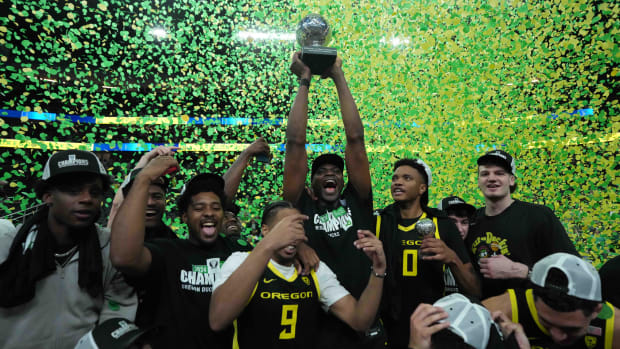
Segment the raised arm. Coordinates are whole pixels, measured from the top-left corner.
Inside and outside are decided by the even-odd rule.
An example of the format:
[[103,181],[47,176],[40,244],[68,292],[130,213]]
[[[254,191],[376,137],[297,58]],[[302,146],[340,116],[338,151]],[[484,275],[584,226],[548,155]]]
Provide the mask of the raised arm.
[[145,226],[145,213],[148,197],[148,189],[150,184],[170,168],[179,166],[178,162],[171,156],[159,156],[150,161],[136,177],[128,195],[122,203],[112,224],[111,235],[110,258],[114,266],[120,271],[129,275],[141,275],[146,273],[150,266],[152,258],[150,251],[144,246]]
[[269,157],[272,155],[268,144],[262,137],[260,137],[242,151],[235,161],[223,176],[225,183],[225,187],[224,189],[227,200],[227,207],[230,207],[234,202],[241,180],[246,169],[249,165],[252,158],[257,156],[263,154]]
[[370,199],[371,191],[371,179],[369,169],[369,163],[366,151],[364,137],[364,128],[356,105],[346,80],[342,67],[342,61],[339,56],[333,65],[328,71],[326,75],[332,78],[336,86],[346,136],[345,161],[349,181],[360,195],[362,199]]
[[[172,156],[176,150],[180,149],[175,146],[159,146],[144,154],[139,160],[133,169],[143,168],[149,161],[158,156],[163,155],[167,155]],[[110,211],[108,218],[107,227],[111,229],[113,221],[124,199],[123,194],[122,188],[119,187],[114,196]]]
[[262,239],[238,268],[220,285],[214,291],[212,295],[209,310],[209,325],[215,331],[222,330],[231,324],[241,313],[246,305],[257,283],[274,253],[284,247],[306,239],[303,227],[303,220],[307,219],[307,215],[295,214],[284,218],[274,226],[273,230]]
[[358,239],[355,243],[356,248],[363,250],[372,260],[373,267],[367,286],[358,300],[349,294],[339,300],[330,307],[330,311],[356,331],[364,331],[372,325],[375,319],[380,303],[386,268],[386,261],[381,241],[376,238],[373,233],[367,230],[358,230]]
[[[305,187],[305,182],[308,169],[306,148],[306,138],[308,114],[308,98],[309,86],[300,85],[291,109],[287,123],[286,138],[286,147],[283,180],[283,199],[293,203],[297,203]],[[310,81],[312,76],[310,69],[301,61],[299,52],[296,52],[292,57],[290,69],[297,77]]]

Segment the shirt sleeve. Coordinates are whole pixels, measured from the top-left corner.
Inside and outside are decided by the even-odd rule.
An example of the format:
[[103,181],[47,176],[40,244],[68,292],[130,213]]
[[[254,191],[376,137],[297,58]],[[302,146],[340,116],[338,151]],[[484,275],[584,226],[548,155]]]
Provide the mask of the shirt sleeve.
[[319,286],[320,294],[320,300],[322,308],[326,313],[332,305],[350,293],[341,285],[333,271],[324,263],[320,261],[319,267],[316,272],[316,275]]
[[104,303],[99,316],[99,323],[112,318],[122,317],[134,322],[138,304],[137,294],[134,288],[129,285],[121,273],[117,269],[113,267],[109,258],[109,244],[102,250],[103,268],[103,299]]
[[539,236],[547,236],[546,241],[543,242],[543,246],[547,246],[549,249],[545,255],[539,258],[543,258],[544,256],[558,252],[564,252],[579,256],[579,255],[575,248],[573,243],[568,236],[564,227],[552,210],[545,206],[542,206],[542,212],[544,216],[542,219],[543,225],[537,229]]
[[10,250],[10,248],[16,235],[17,231],[15,227],[8,220],[0,219],[0,263],[3,263],[8,257]]
[[244,252],[233,252],[229,257],[223,264],[218,277],[217,277],[213,286],[213,291],[225,282],[233,273],[245,260],[250,253]]

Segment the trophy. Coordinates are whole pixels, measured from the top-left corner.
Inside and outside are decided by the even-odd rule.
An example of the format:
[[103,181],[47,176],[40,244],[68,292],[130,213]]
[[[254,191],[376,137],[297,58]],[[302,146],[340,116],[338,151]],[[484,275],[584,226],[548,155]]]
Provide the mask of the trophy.
[[311,70],[312,74],[318,75],[322,75],[326,70],[332,66],[337,56],[337,50],[333,48],[322,46],[330,41],[331,35],[331,31],[327,22],[319,14],[309,14],[300,21],[297,28],[296,35],[298,43],[302,46],[301,53],[301,59]]
[[436,229],[435,225],[431,219],[425,218],[418,221],[415,226],[416,231],[417,231],[423,236],[434,234]]
[[[431,219],[425,218],[420,220],[416,223],[415,228],[418,233],[424,237],[427,236],[431,236],[435,234],[436,228],[434,223]],[[419,256],[420,259],[425,256],[431,256],[434,254],[430,253],[420,253]]]

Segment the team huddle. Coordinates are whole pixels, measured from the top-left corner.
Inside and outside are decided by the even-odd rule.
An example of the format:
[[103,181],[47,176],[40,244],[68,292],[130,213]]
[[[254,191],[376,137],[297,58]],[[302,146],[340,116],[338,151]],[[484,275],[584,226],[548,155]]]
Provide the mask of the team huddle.
[[0,348],[465,348],[620,348],[618,258],[612,259],[601,274],[579,255],[557,217],[548,207],[512,199],[517,186],[515,158],[503,150],[491,150],[477,159],[478,186],[486,202],[479,210],[457,196],[444,198],[436,209],[428,206],[434,172],[422,159],[400,159],[392,165],[391,192],[393,203],[381,209],[374,209],[370,168],[365,146],[363,125],[345,77],[340,58],[323,74],[335,82],[346,139],[344,159],[336,154],[321,154],[308,165],[307,151],[308,99],[312,75],[297,53],[292,57],[291,70],[301,81],[287,123],[282,197],[261,209],[259,242],[250,245],[235,237],[241,227],[235,211],[235,197],[246,169],[254,157],[270,155],[269,145],[260,138],[243,151],[224,175],[199,172],[185,183],[175,202],[189,238],[181,239],[163,223],[169,180],[181,166],[175,158],[175,147],[159,147],[143,156],[116,194],[106,229],[97,225],[103,196],[111,185],[111,178],[95,154],[78,150],[59,151],[49,158],[34,192],[45,205],[20,227],[0,226]]

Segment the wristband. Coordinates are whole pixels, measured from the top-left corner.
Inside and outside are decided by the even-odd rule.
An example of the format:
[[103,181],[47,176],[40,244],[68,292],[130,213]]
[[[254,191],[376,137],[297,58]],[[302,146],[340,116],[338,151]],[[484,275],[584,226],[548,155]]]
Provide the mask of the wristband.
[[310,85],[310,80],[305,78],[303,78],[299,80],[300,87],[301,86],[307,86],[309,89]]
[[378,273],[374,271],[373,267],[371,265],[371,271],[374,276],[378,278],[384,279],[386,277],[387,273],[385,272],[382,274],[378,274]]

